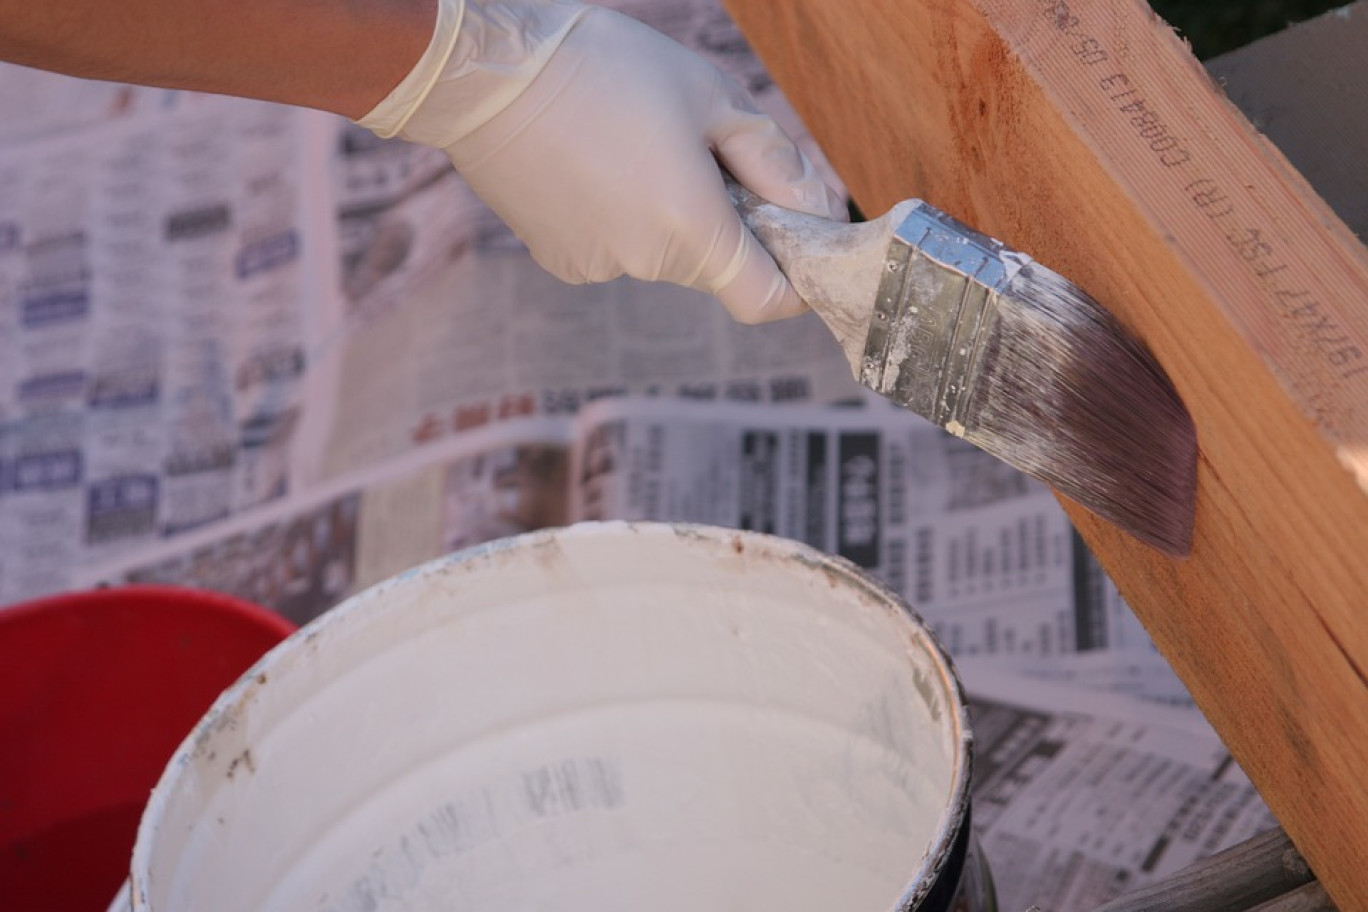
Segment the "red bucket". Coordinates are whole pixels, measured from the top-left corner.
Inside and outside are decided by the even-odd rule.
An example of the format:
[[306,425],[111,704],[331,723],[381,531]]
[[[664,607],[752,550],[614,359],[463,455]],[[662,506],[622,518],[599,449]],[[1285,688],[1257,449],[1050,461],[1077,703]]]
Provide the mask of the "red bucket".
[[175,750],[219,694],[262,655],[296,628],[290,621],[262,607],[209,591],[161,586],[129,586],[60,595],[0,609],[0,874],[5,909],[53,912],[104,912],[126,876],[138,821],[149,794]]

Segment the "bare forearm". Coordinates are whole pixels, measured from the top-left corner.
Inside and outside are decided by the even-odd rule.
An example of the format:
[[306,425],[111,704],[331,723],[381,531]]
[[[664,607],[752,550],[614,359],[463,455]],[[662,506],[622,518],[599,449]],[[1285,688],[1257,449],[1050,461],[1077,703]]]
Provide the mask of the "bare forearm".
[[0,0],[0,59],[77,76],[251,97],[327,110],[355,118],[365,113],[397,84],[423,52],[432,33],[436,0]]

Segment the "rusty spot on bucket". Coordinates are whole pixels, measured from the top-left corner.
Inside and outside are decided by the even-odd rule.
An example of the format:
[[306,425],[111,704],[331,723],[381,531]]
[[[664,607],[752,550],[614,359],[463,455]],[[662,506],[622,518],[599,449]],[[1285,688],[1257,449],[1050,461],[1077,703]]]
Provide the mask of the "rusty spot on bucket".
[[240,765],[246,769],[247,773],[251,774],[255,774],[255,762],[249,747],[231,761],[226,771],[226,777],[230,780],[234,778],[236,772]]

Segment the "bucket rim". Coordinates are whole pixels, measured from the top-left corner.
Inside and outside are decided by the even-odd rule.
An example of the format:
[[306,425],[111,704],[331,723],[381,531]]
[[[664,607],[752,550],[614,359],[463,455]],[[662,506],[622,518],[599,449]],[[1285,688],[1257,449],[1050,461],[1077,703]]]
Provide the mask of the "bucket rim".
[[940,879],[955,875],[963,853],[957,850],[967,836],[974,746],[967,698],[949,652],[912,604],[903,596],[848,559],[797,540],[768,533],[707,524],[654,521],[594,520],[535,530],[470,546],[423,562],[362,589],[297,629],[265,653],[218,697],[176,749],[151,792],[139,825],[131,860],[128,890],[132,912],[152,912],[148,897],[151,856],[157,836],[154,822],[162,818],[180,777],[185,774],[197,745],[212,735],[222,717],[275,679],[267,674],[277,661],[328,631],[356,622],[351,619],[396,588],[452,568],[491,561],[510,551],[528,550],[567,538],[636,535],[670,537],[711,547],[754,549],[835,577],[894,613],[934,660],[939,686],[948,699],[947,716],[955,755],[947,798],[935,828],[936,835],[892,907],[907,912],[920,909],[930,894],[941,895]]

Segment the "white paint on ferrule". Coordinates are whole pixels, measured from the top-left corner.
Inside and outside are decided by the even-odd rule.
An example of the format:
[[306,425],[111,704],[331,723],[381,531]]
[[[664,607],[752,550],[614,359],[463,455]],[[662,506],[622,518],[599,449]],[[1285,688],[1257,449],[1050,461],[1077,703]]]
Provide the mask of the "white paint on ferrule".
[[136,910],[240,912],[557,908],[887,910],[942,862],[966,812],[969,749],[966,710],[950,667],[928,631],[894,596],[845,564],[785,539],[704,527],[608,523],[528,535],[424,565],[360,594],[295,634],[226,692],[177,753],[149,803],[133,857]]

